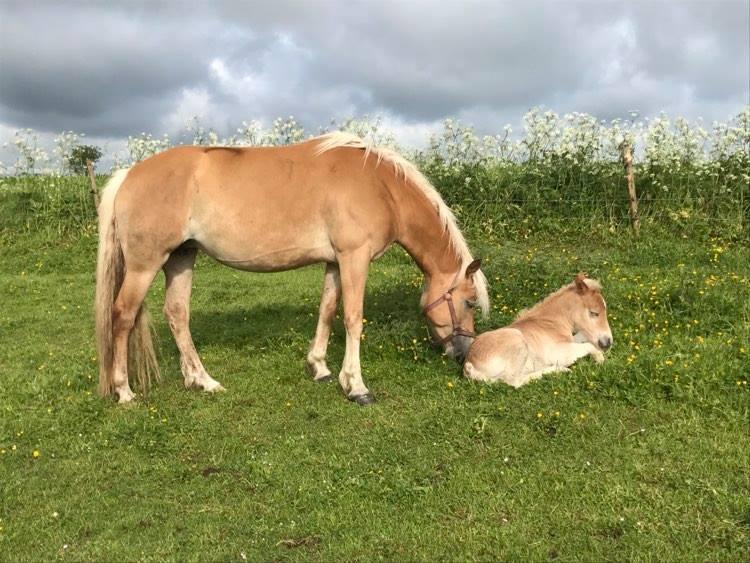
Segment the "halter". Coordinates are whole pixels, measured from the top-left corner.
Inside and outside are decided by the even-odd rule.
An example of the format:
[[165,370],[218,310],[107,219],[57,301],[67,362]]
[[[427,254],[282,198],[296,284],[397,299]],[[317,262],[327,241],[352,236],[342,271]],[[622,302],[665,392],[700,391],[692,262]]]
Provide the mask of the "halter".
[[455,310],[452,293],[457,287],[453,287],[436,300],[423,308],[424,314],[435,308],[444,302],[446,302],[448,306],[451,318],[452,328],[452,332],[440,340],[439,344],[444,344],[450,341],[457,336],[462,336],[470,338],[474,338],[476,334],[461,327],[458,321]]

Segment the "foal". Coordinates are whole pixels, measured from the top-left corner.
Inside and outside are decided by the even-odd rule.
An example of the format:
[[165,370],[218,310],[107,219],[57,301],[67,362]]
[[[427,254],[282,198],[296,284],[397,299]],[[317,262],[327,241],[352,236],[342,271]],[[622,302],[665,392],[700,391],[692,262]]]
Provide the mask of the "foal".
[[590,354],[596,363],[604,362],[603,352],[612,346],[612,335],[607,318],[607,310],[599,282],[588,278],[583,274],[578,274],[572,283],[561,288],[530,309],[523,311],[509,326],[484,333],[477,337],[469,351],[464,367],[464,374],[467,378],[487,382],[502,381],[514,387],[519,387],[547,373],[569,371],[568,367],[580,358]]

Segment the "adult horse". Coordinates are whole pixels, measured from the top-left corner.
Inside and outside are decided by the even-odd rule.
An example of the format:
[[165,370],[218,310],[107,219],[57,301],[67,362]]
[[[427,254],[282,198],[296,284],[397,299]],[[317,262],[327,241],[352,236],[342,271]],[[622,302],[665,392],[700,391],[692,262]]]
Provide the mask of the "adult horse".
[[121,404],[133,400],[128,374],[129,359],[143,388],[159,373],[143,301],[149,287],[160,268],[166,276],[165,313],[179,350],[185,386],[216,392],[223,387],[205,371],[189,332],[189,306],[193,268],[198,248],[230,267],[257,272],[282,271],[320,262],[326,263],[317,329],[306,361],[316,381],[332,378],[326,363],[327,342],[339,300],[342,295],[347,348],[338,380],[349,399],[364,405],[374,400],[362,379],[359,356],[365,283],[369,264],[395,242],[405,248],[426,276],[421,304],[435,342],[443,346],[446,354],[461,360],[467,351],[474,333],[473,305],[478,304],[486,313],[488,306],[486,282],[471,254],[452,214],[435,189],[414,165],[392,150],[372,146],[353,135],[337,132],[285,147],[240,148],[187,146],[170,149],[113,175],[103,193],[99,211],[99,241],[96,296],[96,326],[100,371],[99,390],[102,395],[115,394]]

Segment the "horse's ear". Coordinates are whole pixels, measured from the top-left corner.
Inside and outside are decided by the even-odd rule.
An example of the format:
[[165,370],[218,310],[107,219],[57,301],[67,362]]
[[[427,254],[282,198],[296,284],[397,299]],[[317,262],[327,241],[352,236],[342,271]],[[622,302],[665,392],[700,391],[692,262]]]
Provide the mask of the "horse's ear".
[[582,272],[577,274],[574,280],[576,291],[580,294],[586,293],[589,289],[588,285],[585,282],[586,274]]
[[472,261],[468,266],[466,270],[466,277],[468,278],[479,270],[481,266],[481,258]]

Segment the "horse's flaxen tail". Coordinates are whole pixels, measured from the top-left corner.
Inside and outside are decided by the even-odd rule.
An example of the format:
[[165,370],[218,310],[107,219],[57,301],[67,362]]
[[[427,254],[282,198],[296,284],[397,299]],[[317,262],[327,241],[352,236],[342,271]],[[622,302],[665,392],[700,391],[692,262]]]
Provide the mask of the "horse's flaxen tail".
[[[95,307],[97,349],[99,364],[99,394],[104,397],[114,392],[113,374],[114,349],[113,344],[113,307],[125,275],[125,264],[121,245],[117,234],[114,211],[114,204],[116,193],[130,171],[126,169],[115,172],[104,189],[98,210],[99,216],[99,244],[97,261]],[[134,369],[138,383],[143,391],[147,389],[152,376],[159,378],[159,370],[151,333],[150,320],[144,304],[139,310],[129,340],[129,363]]]

